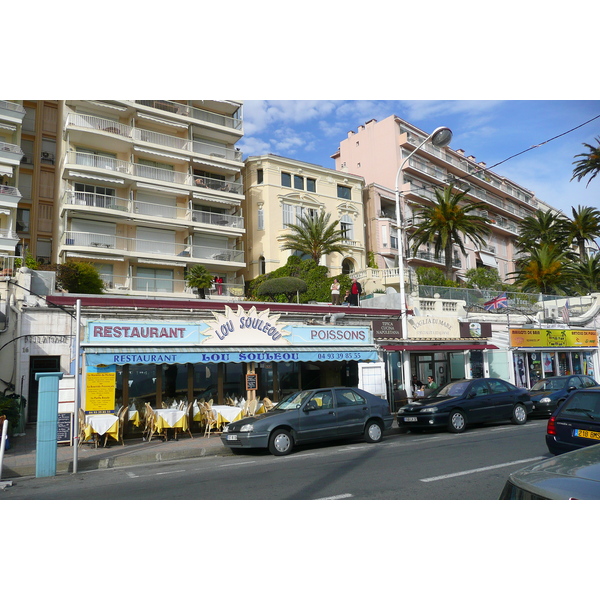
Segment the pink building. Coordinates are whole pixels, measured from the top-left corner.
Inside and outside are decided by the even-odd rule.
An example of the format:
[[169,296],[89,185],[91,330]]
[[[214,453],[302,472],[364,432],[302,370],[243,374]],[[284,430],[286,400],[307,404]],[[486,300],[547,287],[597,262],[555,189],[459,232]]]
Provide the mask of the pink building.
[[[503,280],[507,280],[507,274],[515,270],[515,242],[520,221],[538,208],[550,208],[538,201],[532,192],[487,169],[485,164],[459,149],[437,148],[428,142],[406,162],[400,179],[405,218],[409,226],[420,207],[435,200],[435,188],[442,189],[452,182],[457,190],[469,189],[469,198],[486,206],[480,212],[491,219],[490,233],[484,246],[476,247],[467,240],[465,244],[467,251],[466,257],[456,248],[453,259],[456,277],[461,277],[470,269],[478,267],[496,268]],[[396,175],[403,161],[429,134],[393,115],[381,121],[371,120],[358,127],[358,132],[350,131],[334,155],[337,170],[361,176],[365,179],[365,220],[367,224],[367,249],[373,253],[379,269],[389,269],[397,265],[397,236],[395,206]],[[419,266],[443,267],[444,257],[434,257],[433,248],[421,247],[413,258],[412,250],[408,258],[409,273]]]

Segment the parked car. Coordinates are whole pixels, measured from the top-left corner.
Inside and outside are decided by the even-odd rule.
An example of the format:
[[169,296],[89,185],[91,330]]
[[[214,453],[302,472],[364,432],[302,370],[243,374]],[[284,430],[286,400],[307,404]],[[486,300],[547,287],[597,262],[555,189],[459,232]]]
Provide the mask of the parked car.
[[289,454],[295,446],[300,444],[362,436],[369,443],[379,442],[382,438],[383,431],[391,427],[393,420],[387,401],[358,388],[338,387],[299,391],[280,402],[269,412],[229,423],[224,426],[221,438],[224,445],[234,451],[246,448],[268,448],[271,453],[278,456]]
[[398,425],[414,429],[427,429],[447,427],[450,432],[457,433],[463,432],[470,424],[509,420],[516,424],[524,424],[533,407],[528,391],[503,380],[494,378],[480,378],[476,379],[454,381],[437,389],[427,397],[419,399],[402,407],[397,414]]
[[600,499],[600,445],[585,448],[547,459],[519,470],[510,475],[499,497],[502,500],[523,500],[562,499],[583,500]]
[[533,412],[531,416],[550,416],[554,411],[566,398],[571,391],[575,389],[586,388],[599,385],[592,377],[585,375],[569,375],[565,376],[558,376],[545,378],[540,380],[530,389],[530,393],[534,408]]
[[548,421],[546,435],[546,444],[550,452],[556,455],[600,442],[600,387],[572,391],[565,401],[556,409]]

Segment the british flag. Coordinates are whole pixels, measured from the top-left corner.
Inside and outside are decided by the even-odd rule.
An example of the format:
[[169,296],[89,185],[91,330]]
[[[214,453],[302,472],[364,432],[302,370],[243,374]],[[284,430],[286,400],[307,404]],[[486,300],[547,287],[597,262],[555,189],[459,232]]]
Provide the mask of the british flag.
[[502,308],[508,308],[508,302],[507,298],[506,293],[502,293],[496,297],[484,303],[483,307],[487,310],[490,310]]

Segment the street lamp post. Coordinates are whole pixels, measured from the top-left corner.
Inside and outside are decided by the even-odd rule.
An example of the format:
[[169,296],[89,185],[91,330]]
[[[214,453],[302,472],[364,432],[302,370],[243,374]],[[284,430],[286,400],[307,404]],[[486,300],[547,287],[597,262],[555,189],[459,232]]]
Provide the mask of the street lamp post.
[[[400,187],[400,177],[403,184],[403,168],[406,163],[423,145],[430,140],[435,147],[443,147],[448,145],[452,138],[452,131],[446,127],[438,127],[402,161],[396,175],[395,186],[395,206],[398,243],[399,286],[402,334],[404,340],[408,339],[407,329],[408,325],[405,286],[404,259],[404,215],[400,205],[401,198]],[[403,371],[404,387],[408,400],[412,399],[411,374],[409,351],[403,350]]]

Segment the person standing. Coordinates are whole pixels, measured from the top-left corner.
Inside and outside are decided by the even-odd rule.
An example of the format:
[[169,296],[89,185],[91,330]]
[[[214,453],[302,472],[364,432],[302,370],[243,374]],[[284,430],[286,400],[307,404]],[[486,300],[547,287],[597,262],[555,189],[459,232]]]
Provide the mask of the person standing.
[[339,305],[340,303],[340,285],[337,279],[335,277],[334,280],[330,287],[331,291],[331,303],[334,305]]
[[352,279],[352,284],[350,290],[350,294],[348,298],[350,306],[358,306],[359,304],[360,295],[362,292],[362,287],[360,283],[356,279]]

